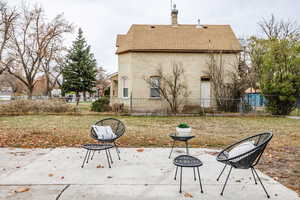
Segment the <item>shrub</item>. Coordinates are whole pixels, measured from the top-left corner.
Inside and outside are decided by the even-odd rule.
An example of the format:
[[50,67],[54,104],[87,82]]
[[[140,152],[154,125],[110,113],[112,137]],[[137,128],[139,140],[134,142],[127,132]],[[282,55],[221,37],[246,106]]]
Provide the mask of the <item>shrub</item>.
[[110,102],[108,97],[103,97],[99,99],[92,103],[91,110],[91,111],[98,112],[102,112],[111,111],[111,107],[109,105]]
[[13,100],[8,103],[0,105],[0,113],[5,114],[13,114],[40,113],[58,113],[71,112],[75,112],[76,110],[70,105],[69,105],[62,100]]
[[187,114],[203,114],[204,110],[200,105],[184,105],[182,111],[182,113]]
[[124,104],[122,103],[114,103],[112,106],[112,111],[115,112],[124,112],[125,111],[124,106]]

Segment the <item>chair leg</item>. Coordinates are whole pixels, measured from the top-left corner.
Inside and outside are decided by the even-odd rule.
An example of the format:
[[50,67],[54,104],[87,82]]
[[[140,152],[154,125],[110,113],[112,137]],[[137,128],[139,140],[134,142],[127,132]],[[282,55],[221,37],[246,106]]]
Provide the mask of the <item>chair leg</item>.
[[119,156],[120,152],[119,149],[116,143],[114,141],[114,146],[115,146],[118,157],[119,160],[121,160],[120,155]]
[[198,177],[201,191],[202,194],[203,192],[203,190],[201,180],[199,169],[199,167],[197,167]]
[[111,167],[110,162],[107,150],[105,150],[108,163],[109,167],[110,169]]
[[115,141],[114,144],[118,152],[119,154],[120,152],[120,151],[117,144],[116,143]]
[[109,149],[106,151],[108,151],[109,157],[112,164],[113,164],[113,162],[111,154]]
[[227,165],[228,164],[226,164],[219,175],[217,179],[218,182],[225,169]]
[[179,168],[181,168],[180,175],[180,188],[179,193],[182,193],[182,167]]
[[195,182],[196,181],[195,168],[196,167],[193,167],[194,177]]
[[173,151],[173,149],[175,145],[175,141],[174,139],[173,143],[170,154],[169,155],[169,160]]
[[251,170],[255,183],[256,185],[257,183],[252,167]]
[[90,154],[92,150],[89,150],[88,156],[86,162],[87,163],[88,163],[90,156]]
[[96,151],[93,151],[93,153],[91,157],[91,160],[93,160],[94,155]]
[[254,167],[252,167],[253,170],[257,177],[265,192],[267,196],[267,198],[271,198],[270,197],[268,193],[265,188],[265,187],[262,182],[256,171]]
[[230,175],[231,174],[232,166],[231,167],[227,177],[224,185],[222,190],[221,194],[222,196],[225,188]]
[[178,166],[176,166],[176,168],[174,180],[176,180],[178,168]]
[[188,144],[187,140],[185,143],[186,143],[186,154],[189,155]]
[[88,154],[89,150],[87,150],[82,164],[81,168],[83,168]]

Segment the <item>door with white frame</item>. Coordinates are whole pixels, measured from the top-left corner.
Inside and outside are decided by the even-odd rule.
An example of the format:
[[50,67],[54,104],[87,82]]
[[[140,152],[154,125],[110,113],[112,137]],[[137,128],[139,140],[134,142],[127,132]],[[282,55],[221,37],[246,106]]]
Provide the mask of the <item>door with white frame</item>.
[[211,85],[209,80],[201,80],[201,88],[200,86],[201,92],[201,97],[200,104],[201,102],[201,107],[207,108],[211,106]]

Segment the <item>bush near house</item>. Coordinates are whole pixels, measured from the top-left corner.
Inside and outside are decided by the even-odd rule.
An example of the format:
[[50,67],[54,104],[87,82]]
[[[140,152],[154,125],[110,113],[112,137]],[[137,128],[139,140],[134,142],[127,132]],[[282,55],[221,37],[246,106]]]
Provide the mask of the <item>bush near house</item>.
[[99,99],[92,103],[91,110],[91,111],[98,112],[102,112],[111,111],[111,107],[109,105],[110,102],[108,97],[103,97]]
[[181,112],[185,114],[201,114],[201,116],[204,112],[204,110],[201,106],[197,105],[184,105]]
[[32,113],[30,114],[47,113],[59,113],[72,112],[76,112],[75,108],[73,106],[69,105],[62,100],[16,100],[12,101],[8,102],[10,103],[0,105],[0,114],[25,114]]

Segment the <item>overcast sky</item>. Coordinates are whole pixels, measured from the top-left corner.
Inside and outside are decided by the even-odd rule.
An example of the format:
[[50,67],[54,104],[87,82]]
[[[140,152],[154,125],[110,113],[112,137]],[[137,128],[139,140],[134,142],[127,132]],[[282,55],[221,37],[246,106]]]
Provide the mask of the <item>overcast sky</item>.
[[[125,34],[128,30],[131,24],[170,24],[170,0],[29,0],[26,2],[37,3],[45,9],[48,18],[53,18],[56,14],[64,13],[65,18],[74,24],[77,28],[81,27],[88,42],[91,46],[99,65],[104,67],[110,73],[117,71],[117,60],[115,42],[117,34]],[[203,0],[173,0],[177,5],[179,12],[178,22],[182,24],[196,24],[199,17],[202,24],[230,24],[238,37],[245,37],[258,33],[257,22],[263,18],[269,18],[272,13],[278,18],[296,20],[300,21],[300,0]],[[20,5],[23,0],[7,0],[10,5]],[[76,37],[77,31],[67,39],[68,45]]]

